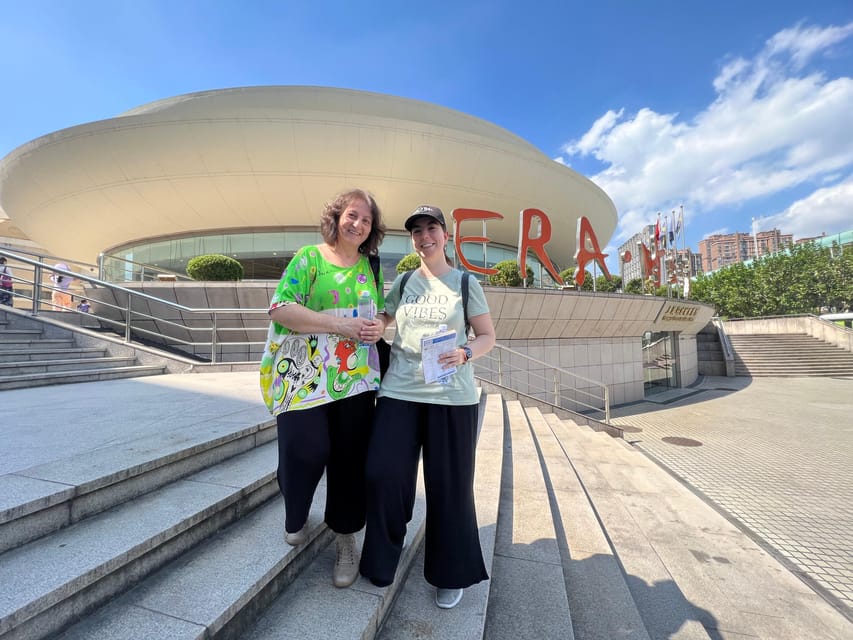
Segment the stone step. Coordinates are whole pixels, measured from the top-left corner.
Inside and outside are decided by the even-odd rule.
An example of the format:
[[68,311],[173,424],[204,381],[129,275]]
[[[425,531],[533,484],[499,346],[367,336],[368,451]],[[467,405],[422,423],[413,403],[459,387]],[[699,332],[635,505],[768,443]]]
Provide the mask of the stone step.
[[571,421],[556,421],[552,420],[555,436],[571,460],[580,482],[589,498],[600,526],[609,541],[623,573],[626,584],[649,637],[706,640],[709,636],[691,603],[679,589],[680,585],[667,566],[660,559],[654,546],[636,523],[625,503],[633,496],[646,494],[658,496],[666,492],[678,494],[686,489],[661,481],[659,469],[640,461],[639,457],[621,446],[603,439],[610,437],[584,431]]
[[11,330],[4,330],[0,335],[0,353],[4,353],[8,350],[52,350],[73,347],[74,341],[70,338],[61,338],[53,339],[35,338],[30,339],[26,337],[15,338],[14,336],[7,336]]
[[[387,587],[378,588],[360,575],[351,587],[339,590],[333,586],[331,578],[335,561],[335,544],[331,544],[304,570],[293,581],[240,636],[241,640],[271,640],[283,638],[306,638],[350,640],[374,638],[406,582],[424,536],[426,504],[423,494],[422,475],[419,471],[418,493],[412,519],[409,523],[395,581]],[[361,548],[364,530],[357,535],[357,549]]]
[[29,360],[13,362],[0,363],[0,378],[25,374],[49,373],[71,371],[84,371],[96,368],[110,368],[122,366],[131,366],[135,361],[135,357],[113,356],[63,359],[43,360]]
[[[298,547],[291,547],[283,539],[284,508],[282,499],[276,497],[203,542],[101,609],[77,623],[60,636],[60,640],[111,640],[153,638],[186,639],[228,637],[238,637],[270,603],[326,550],[334,534],[322,523],[325,498],[325,485],[322,481],[317,489],[308,520],[310,530],[308,540]],[[330,583],[332,570],[325,576]]]
[[[547,471],[546,480],[549,485],[569,603],[575,637],[579,639],[604,638],[619,638],[638,640],[650,640],[624,577],[617,557],[602,528],[588,494],[579,479],[578,473],[553,431],[564,428],[555,414],[542,415],[538,409],[528,407],[526,411]],[[604,434],[603,437],[616,442],[625,442]],[[602,437],[596,433],[592,438]]]
[[506,401],[507,428],[504,447],[507,454],[503,459],[501,494],[491,589],[485,636],[498,640],[514,638],[552,638],[573,639],[574,635],[560,551],[557,541],[555,525],[539,455],[526,414],[519,401]]
[[33,640],[45,638],[90,613],[228,524],[237,520],[277,493],[275,474],[277,451],[276,443],[268,443],[79,522],[0,555],[0,575],[15,577],[0,582],[0,637]]
[[140,365],[113,367],[95,367],[91,369],[81,368],[68,371],[51,371],[43,373],[29,373],[0,376],[0,390],[18,389],[52,385],[100,381],[156,375],[162,375],[166,370],[165,365]]
[[106,352],[105,348],[95,347],[84,347],[80,348],[61,348],[63,349],[51,348],[14,349],[4,350],[0,349],[0,363],[10,363],[23,362],[29,360],[39,360],[44,361],[48,360],[77,359],[100,357],[104,356]]
[[180,426],[164,425],[159,433],[110,446],[100,447],[88,453],[20,470],[0,477],[0,553],[63,528],[179,479],[276,439],[275,421],[271,420],[247,426],[231,424],[227,418]]

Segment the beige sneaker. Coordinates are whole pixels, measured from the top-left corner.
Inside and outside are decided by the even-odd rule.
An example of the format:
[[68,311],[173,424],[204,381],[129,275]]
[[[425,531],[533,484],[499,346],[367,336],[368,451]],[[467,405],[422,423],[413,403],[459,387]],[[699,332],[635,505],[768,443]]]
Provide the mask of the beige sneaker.
[[308,539],[308,523],[306,522],[300,530],[292,533],[285,531],[284,537],[285,541],[292,546],[297,546],[303,544]]
[[352,534],[338,534],[336,537],[336,544],[337,556],[333,576],[333,583],[335,587],[342,588],[350,586],[356,579],[358,575],[358,557],[355,546],[355,536]]

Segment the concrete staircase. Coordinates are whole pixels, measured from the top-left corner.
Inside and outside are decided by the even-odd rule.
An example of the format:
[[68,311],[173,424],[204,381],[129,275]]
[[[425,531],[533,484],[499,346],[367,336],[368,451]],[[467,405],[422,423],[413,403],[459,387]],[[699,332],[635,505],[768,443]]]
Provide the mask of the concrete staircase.
[[438,610],[422,576],[421,548],[425,511],[421,489],[396,582],[381,590],[360,578],[350,589],[336,590],[330,582],[335,551],[331,533],[322,522],[323,486],[318,491],[309,520],[312,526],[308,543],[294,549],[283,541],[283,506],[275,485],[276,447],[274,421],[236,426],[225,422],[172,431],[165,424],[158,434],[101,448],[60,464],[43,465],[0,477],[0,639],[119,640],[125,638],[236,638],[259,640],[282,638],[480,639],[501,640],[553,638],[582,640],[763,637],[777,640],[850,637],[846,620],[724,518],[624,441],[494,394],[483,394],[475,489],[482,547],[492,579],[468,589],[455,610]]
[[0,391],[12,389],[163,374],[167,367],[161,364],[141,364],[132,352],[121,355],[111,355],[105,346],[80,346],[73,331],[28,318],[25,314],[0,312]]
[[726,365],[724,356],[717,329],[712,323],[708,323],[696,336],[696,340],[698,367],[699,374],[707,376],[726,376]]
[[853,353],[842,349],[806,334],[730,334],[729,338],[735,354],[735,375],[742,376],[800,377],[805,376],[846,376],[853,375]]

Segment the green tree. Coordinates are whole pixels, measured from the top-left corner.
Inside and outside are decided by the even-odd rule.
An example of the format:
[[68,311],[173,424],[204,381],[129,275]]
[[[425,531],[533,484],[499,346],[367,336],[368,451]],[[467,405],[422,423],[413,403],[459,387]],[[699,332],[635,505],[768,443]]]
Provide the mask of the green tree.
[[[487,283],[494,286],[517,287],[522,286],[522,280],[518,264],[513,260],[505,260],[493,265],[498,273],[487,276]],[[534,272],[529,266],[526,268],[527,276],[526,280],[528,288],[534,284]]]
[[402,273],[419,268],[421,263],[420,258],[416,253],[410,253],[402,258],[396,265],[396,269],[397,273]]
[[613,275],[609,281],[604,275],[600,275],[595,281],[596,287],[596,291],[599,292],[612,293],[617,292],[622,289],[622,277]]
[[641,278],[633,278],[626,283],[623,289],[624,293],[640,295],[644,294],[643,279]]
[[208,254],[191,258],[187,264],[186,272],[192,279],[200,281],[241,281],[245,272],[241,263],[235,259],[221,254]]
[[720,315],[732,317],[750,317],[807,313],[819,314],[826,310],[839,311],[849,310],[853,304],[853,251],[842,251],[837,247],[830,249],[811,242],[790,247],[785,251],[766,256],[747,265],[735,264],[710,274],[697,277],[691,284],[691,298],[712,304]]
[[558,272],[563,284],[574,286],[576,285],[573,278],[574,276],[574,268],[568,268]]

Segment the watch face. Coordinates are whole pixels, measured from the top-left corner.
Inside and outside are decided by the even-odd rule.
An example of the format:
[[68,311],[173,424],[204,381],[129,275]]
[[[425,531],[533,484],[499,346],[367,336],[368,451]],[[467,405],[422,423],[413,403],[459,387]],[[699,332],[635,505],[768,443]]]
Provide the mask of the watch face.
[[468,347],[467,346],[463,346],[462,348],[466,356],[466,361],[471,360],[473,356],[472,350]]

